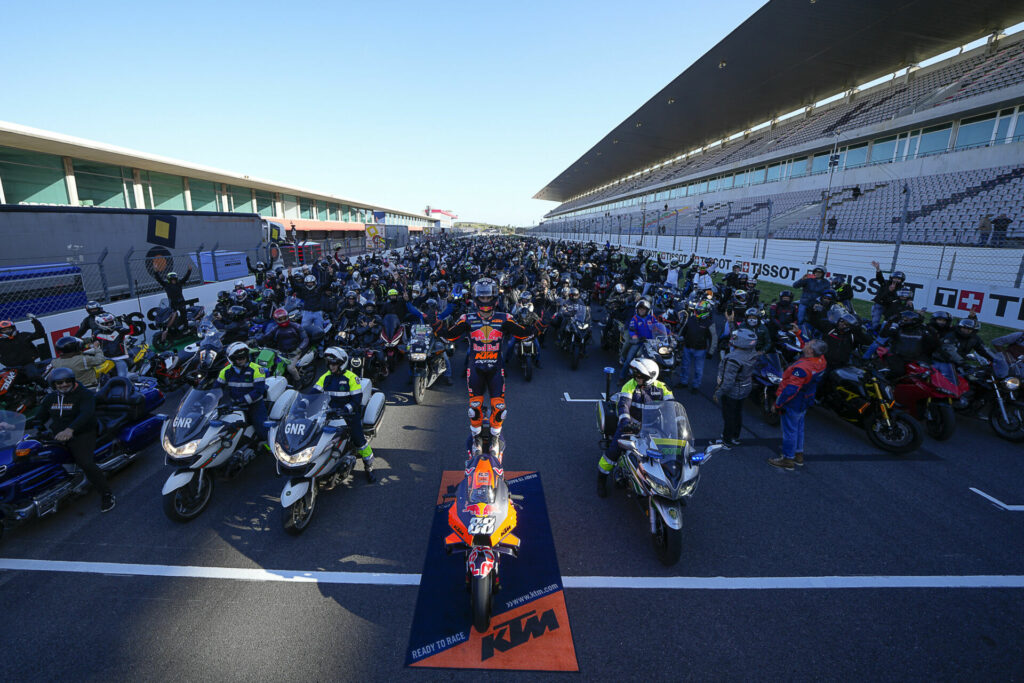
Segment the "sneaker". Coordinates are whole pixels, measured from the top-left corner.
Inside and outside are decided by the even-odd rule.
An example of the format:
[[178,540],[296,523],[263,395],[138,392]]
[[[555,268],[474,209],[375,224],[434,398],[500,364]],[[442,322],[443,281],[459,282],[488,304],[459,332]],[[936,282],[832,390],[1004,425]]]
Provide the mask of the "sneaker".
[[732,447],[738,447],[742,444],[741,443],[739,439],[732,439],[727,441],[728,445]]
[[780,456],[780,457],[768,459],[768,463],[773,466],[785,470],[793,470],[794,466],[793,459],[791,459]]
[[723,447],[723,449],[728,450],[731,448],[731,442],[724,439],[720,439],[714,443]]
[[795,466],[804,466],[804,458],[802,452],[795,453],[793,461]]
[[100,505],[101,512],[108,512],[114,508],[116,503],[116,497],[111,493],[107,493],[102,495],[101,500],[101,507]]

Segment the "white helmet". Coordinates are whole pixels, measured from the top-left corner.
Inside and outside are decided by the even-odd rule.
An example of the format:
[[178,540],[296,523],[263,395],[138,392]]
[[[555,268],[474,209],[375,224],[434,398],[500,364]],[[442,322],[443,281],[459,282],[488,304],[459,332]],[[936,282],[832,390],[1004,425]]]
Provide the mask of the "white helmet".
[[635,359],[630,363],[629,367],[634,378],[641,376],[648,382],[652,382],[658,378],[659,374],[659,367],[657,363],[650,359]]
[[244,353],[247,361],[252,350],[243,342],[234,342],[228,346],[226,353],[228,360],[232,361],[236,355],[240,355]]
[[343,371],[348,367],[349,361],[349,354],[341,347],[332,346],[327,348],[324,353],[325,358],[329,366],[334,361],[340,365],[340,369]]

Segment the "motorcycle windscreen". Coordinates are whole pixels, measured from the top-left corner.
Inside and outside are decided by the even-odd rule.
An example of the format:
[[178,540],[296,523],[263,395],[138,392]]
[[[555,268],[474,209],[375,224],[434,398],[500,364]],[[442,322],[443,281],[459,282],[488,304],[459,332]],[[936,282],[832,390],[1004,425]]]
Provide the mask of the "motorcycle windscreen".
[[295,397],[284,420],[277,430],[276,437],[276,443],[287,453],[294,454],[316,443],[326,422],[326,415],[329,404],[329,396],[325,393],[317,392],[309,394],[300,394]]
[[401,334],[402,330],[400,321],[397,315],[389,314],[384,316],[382,323],[382,335],[387,341],[392,342],[396,340]]
[[429,351],[432,343],[432,332],[430,327],[426,325],[414,325],[411,330],[411,335],[408,347],[410,352],[419,353],[425,353]]
[[176,413],[167,426],[166,435],[171,445],[176,446],[181,446],[199,438],[211,420],[216,417],[219,404],[223,395],[222,389],[217,388],[207,390],[191,389],[182,401]]
[[641,409],[641,427],[638,440],[646,452],[646,456],[659,460],[663,463],[674,461],[683,457],[692,432],[685,408],[675,401],[667,400],[632,407]]
[[23,414],[12,411],[0,411],[0,449],[11,448],[15,446],[23,438],[25,431],[26,418]]

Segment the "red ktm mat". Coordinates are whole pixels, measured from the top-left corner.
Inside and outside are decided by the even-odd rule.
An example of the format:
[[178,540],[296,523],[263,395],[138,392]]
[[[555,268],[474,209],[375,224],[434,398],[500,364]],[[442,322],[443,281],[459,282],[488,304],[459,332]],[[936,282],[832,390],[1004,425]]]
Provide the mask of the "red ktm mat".
[[501,562],[501,590],[495,594],[490,629],[482,634],[473,629],[469,597],[465,583],[465,557],[458,553],[447,555],[443,540],[449,532],[447,514],[457,486],[465,475],[460,471],[445,471],[435,510],[406,659],[406,666],[447,668],[560,671],[579,671],[539,473],[533,472],[505,472],[505,479],[517,508],[518,518],[515,534],[522,540],[518,558],[503,556]]

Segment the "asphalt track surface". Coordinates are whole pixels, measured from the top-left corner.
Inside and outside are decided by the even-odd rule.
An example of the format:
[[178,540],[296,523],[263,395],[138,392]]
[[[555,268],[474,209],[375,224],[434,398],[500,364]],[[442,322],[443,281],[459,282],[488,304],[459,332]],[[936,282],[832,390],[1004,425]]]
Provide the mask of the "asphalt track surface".
[[[764,462],[779,449],[780,432],[759,422],[753,404],[746,409],[743,447],[719,454],[704,467],[701,485],[684,512],[684,555],[677,567],[665,568],[653,556],[642,512],[618,490],[606,501],[595,496],[597,441],[593,403],[564,401],[597,398],[603,390],[602,368],[611,358],[594,347],[577,372],[569,371],[567,358],[549,344],[532,384],[509,368],[506,469],[541,471],[581,675],[602,680],[757,679],[1024,679],[1024,511],[1005,511],[969,489],[975,488],[1009,504],[1024,504],[1024,448],[996,439],[985,423],[962,420],[948,443],[926,440],[920,452],[902,458],[874,450],[861,432],[816,408],[809,414],[805,468],[780,472]],[[481,672],[404,669],[417,586],[279,582],[3,569],[0,573],[0,611],[5,619],[4,680],[300,680],[479,679]],[[378,484],[369,487],[359,471],[349,485],[321,496],[312,526],[298,539],[282,531],[277,497],[282,487],[269,458],[258,460],[233,481],[218,481],[212,504],[200,519],[186,525],[173,524],[161,512],[160,489],[170,470],[156,445],[113,480],[118,508],[101,516],[95,493],[4,537],[0,558],[233,568],[419,575],[442,470],[462,468],[467,423],[465,387],[435,385],[423,407],[412,403],[404,367],[383,384],[389,396],[384,426],[373,444],[381,469]],[[859,588],[765,588],[757,577],[940,577],[954,585],[979,574],[1017,577],[1017,588],[878,588],[874,578]],[[618,577],[629,586],[639,577],[746,577],[748,589],[630,588],[572,588],[574,577]],[[709,397],[716,365],[709,361],[701,394],[680,393],[700,444],[719,435],[721,416]],[[503,672],[484,674],[509,680],[543,679],[559,674]],[[164,409],[170,412],[180,395],[172,395]]]

